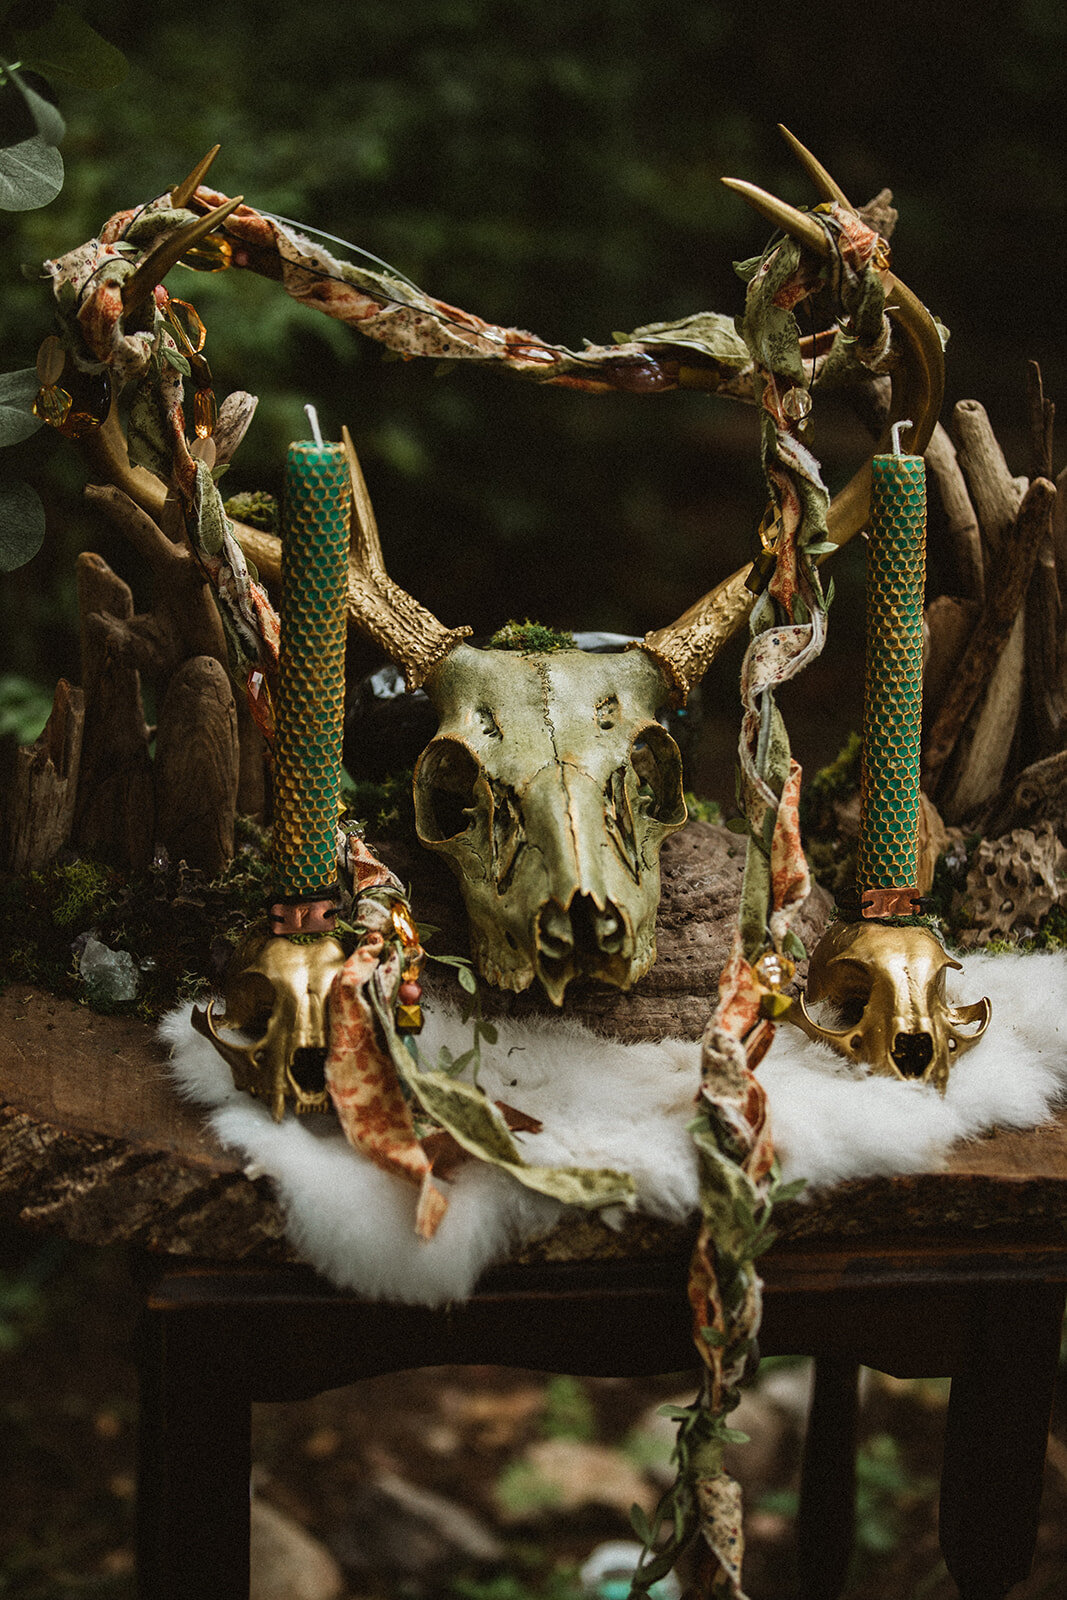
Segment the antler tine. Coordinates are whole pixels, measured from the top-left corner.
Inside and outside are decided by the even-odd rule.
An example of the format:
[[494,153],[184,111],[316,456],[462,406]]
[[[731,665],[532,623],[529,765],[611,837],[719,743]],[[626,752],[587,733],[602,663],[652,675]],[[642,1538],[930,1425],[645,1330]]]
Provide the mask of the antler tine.
[[[886,290],[886,310],[899,337],[899,359],[892,369],[892,397],[884,438],[888,441],[894,421],[912,418],[903,435],[902,449],[920,455],[928,443],[940,411],[944,390],[944,361],[939,331],[928,311],[908,287],[888,271],[883,274]],[[708,669],[730,637],[742,626],[755,601],[745,585],[749,570],[746,565],[698,601],[673,624],[646,634],[642,646],[653,656],[683,699]],[[830,248],[825,232],[814,219],[746,181],[726,178],[721,181],[740,195],[773,224],[822,256],[828,256]],[[865,525],[869,514],[871,467],[868,461],[833,499],[827,515],[827,540],[841,547]],[[824,169],[783,129],[812,177],[829,198],[848,204]]]
[[347,426],[342,426],[342,440],[352,487],[354,516],[351,531],[352,549],[361,565],[379,572],[384,571],[379,530],[360,462]]
[[192,170],[184,180],[171,189],[170,196],[174,209],[184,209],[207,173],[219,152],[221,145],[216,143]]
[[803,245],[825,258],[830,255],[830,244],[824,229],[812,217],[745,180],[723,177],[720,182],[740,195],[756,210],[775,226],[790,235]]
[[402,669],[408,690],[419,688],[460,641],[473,631],[468,627],[450,630],[397,585],[385,571],[377,526],[363,474],[349,431],[342,428],[342,440],[353,488],[353,526],[349,558],[348,615]]
[[836,201],[851,211],[855,210],[842,189],[817,159],[784,124],[779,123],[778,129],[798,159],[824,201]]
[[131,311],[150,295],[182,255],[223,222],[243,203],[243,196],[238,196],[200,218],[194,219],[171,232],[149,253],[123,285],[122,292],[123,308],[125,312]]

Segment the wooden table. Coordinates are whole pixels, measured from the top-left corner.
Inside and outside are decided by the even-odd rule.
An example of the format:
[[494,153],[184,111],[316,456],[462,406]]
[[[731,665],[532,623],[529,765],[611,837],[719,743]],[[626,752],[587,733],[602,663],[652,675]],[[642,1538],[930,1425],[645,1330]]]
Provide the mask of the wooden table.
[[[139,1344],[142,1398],[138,1574],[144,1600],[246,1600],[250,1407],[253,1401],[296,1398],[378,1373],[423,1365],[493,1363],[583,1374],[646,1375],[694,1365],[684,1289],[689,1232],[640,1222],[619,1238],[592,1219],[566,1225],[487,1277],[470,1302],[444,1311],[366,1303],[328,1288],[293,1257],[267,1181],[251,1181],[172,1094],[149,1030],[15,986],[0,997],[0,1215],[86,1242],[132,1244],[149,1263]],[[897,1375],[952,1377],[941,1489],[941,1547],[964,1600],[1000,1600],[1030,1569],[1067,1277],[1067,1119],[1027,1134],[1004,1134],[961,1148],[943,1174],[852,1181],[784,1214],[781,1237],[762,1264],[766,1290],[761,1350],[814,1356],[817,1380],[805,1451],[798,1538],[803,1600],[831,1600],[843,1586],[850,1546],[858,1363]]]

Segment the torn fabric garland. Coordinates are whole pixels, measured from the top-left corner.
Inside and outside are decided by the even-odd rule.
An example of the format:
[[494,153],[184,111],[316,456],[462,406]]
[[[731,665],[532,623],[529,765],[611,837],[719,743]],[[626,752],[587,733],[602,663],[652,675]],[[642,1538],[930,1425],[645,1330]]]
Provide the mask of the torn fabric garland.
[[[878,236],[836,207],[820,219],[834,241],[833,271],[789,238],[769,250],[751,271],[743,329],[753,355],[761,418],[762,459],[771,499],[765,523],[776,527],[770,579],[751,617],[752,638],[742,666],[738,796],[749,834],[735,947],[720,979],[719,1002],[702,1040],[698,1116],[693,1128],[700,1169],[701,1225],[690,1267],[689,1288],[695,1342],[705,1368],[701,1393],[679,1420],[677,1481],[664,1497],[652,1526],[641,1528],[647,1547],[632,1590],[640,1594],[674,1565],[681,1551],[699,1531],[702,1543],[694,1595],[743,1600],[740,1487],[723,1471],[723,1446],[732,1436],[726,1422],[755,1353],[760,1317],[760,1286],[754,1261],[768,1243],[777,1183],[765,1093],[754,1073],[772,1041],[785,987],[793,971],[790,922],[811,888],[797,821],[801,770],[794,760],[773,691],[817,658],[826,639],[826,601],[813,560],[825,539],[829,498],[814,456],[796,435],[812,407],[793,308],[832,280],[836,300],[852,331],[862,310],[863,328],[854,335],[865,349],[884,350],[882,298],[873,268]],[[662,1525],[671,1529],[665,1546],[656,1547]]]

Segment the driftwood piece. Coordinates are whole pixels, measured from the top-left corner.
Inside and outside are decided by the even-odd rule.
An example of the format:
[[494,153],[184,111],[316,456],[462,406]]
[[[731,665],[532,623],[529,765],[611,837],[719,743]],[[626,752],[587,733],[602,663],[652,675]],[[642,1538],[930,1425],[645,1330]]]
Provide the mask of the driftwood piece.
[[[149,565],[153,575],[154,609],[149,613],[107,623],[110,645],[118,660],[155,676],[161,700],[173,675],[190,659],[209,657],[227,669],[228,655],[223,628],[210,586],[188,543],[181,504],[175,495],[167,496],[158,523],[115,486],[88,486],[85,497],[110,520]],[[266,808],[263,742],[244,704],[239,702],[240,793],[237,805],[243,814],[262,819]],[[206,858],[215,855],[213,842],[205,840],[202,852]],[[182,830],[188,844],[189,830]]]
[[945,516],[948,540],[952,554],[955,582],[951,590],[952,595],[981,603],[984,599],[984,568],[981,536],[978,521],[959,462],[956,450],[947,432],[939,423],[934,430],[924,456],[926,466],[934,480]]
[[916,865],[916,885],[920,895],[928,895],[932,889],[938,859],[947,849],[950,843],[950,835],[938,810],[924,793],[920,793],[920,803],[917,834]]
[[237,813],[261,823],[266,820],[267,804],[265,742],[250,713],[246,697],[238,692],[235,697],[238,736],[239,764]]
[[1053,446],[1055,407],[1053,402],[1045,397],[1040,366],[1036,361],[1029,361],[1027,375],[1027,393],[1031,442],[1031,478],[1043,477],[1051,479],[1053,474]]
[[82,687],[85,697],[85,722],[73,835],[76,846],[122,867],[143,868],[151,858],[153,826],[152,776],[148,750],[149,731],[145,722],[138,671],[117,662],[108,646],[108,618],[128,622],[133,616],[132,592],[99,555],[85,551],[77,560],[77,580],[81,628]]
[[985,830],[990,837],[998,837],[1019,828],[1039,829],[1044,822],[1053,822],[1067,843],[1067,749],[1032,764],[1006,785],[996,800],[986,819]]
[[982,615],[927,739],[923,755],[923,787],[936,799],[938,784],[975,705],[991,680],[1014,626],[1029,585],[1037,553],[1047,535],[1056,490],[1047,480],[1039,479],[1032,483],[1019,509],[1012,537],[1005,538],[999,560],[987,570],[986,600]]
[[239,753],[236,709],[228,672],[213,656],[197,656],[186,662],[172,677],[159,715],[154,770],[156,806],[156,841],[164,845],[173,860],[182,860],[215,876],[232,858],[234,847],[234,825],[238,786]]
[[1057,577],[1061,595],[1067,595],[1067,466],[1059,474],[1056,480],[1056,497],[1053,514],[1053,541],[1055,553]]
[[9,778],[3,826],[1,833],[5,869],[18,876],[38,870],[49,864],[68,843],[74,817],[84,724],[84,694],[61,678],[56,688],[52,711],[43,732],[32,746],[16,750]]
[[984,407],[976,400],[965,400],[958,403],[953,412],[951,431],[988,552],[997,560],[1010,534],[1026,489],[1026,480],[1012,477]]
[[1053,527],[1055,506],[1046,532],[1039,547],[1026,601],[1026,687],[1032,751],[1038,759],[1050,755],[1062,748],[1067,730],[1067,645],[1065,641],[1062,597],[1057,575]]
[[924,612],[923,712],[926,726],[932,725],[953,681],[956,670],[981,615],[981,606],[975,601],[943,595],[932,601]]
[[954,760],[946,769],[939,791],[939,806],[947,822],[958,823],[974,814],[994,797],[1002,784],[1014,744],[1022,705],[1026,672],[1024,613],[1017,613],[1006,644],[995,665],[989,684],[963,729]]
[[[146,562],[152,571],[154,587],[154,611],[148,615],[118,619],[110,625],[111,643],[130,664],[157,673],[163,688],[172,673],[189,657],[210,656],[226,667],[227,653],[222,625],[206,578],[187,543],[169,534],[117,487],[89,485],[85,492],[88,502],[105,515]],[[164,506],[164,520],[173,522],[172,500]]]

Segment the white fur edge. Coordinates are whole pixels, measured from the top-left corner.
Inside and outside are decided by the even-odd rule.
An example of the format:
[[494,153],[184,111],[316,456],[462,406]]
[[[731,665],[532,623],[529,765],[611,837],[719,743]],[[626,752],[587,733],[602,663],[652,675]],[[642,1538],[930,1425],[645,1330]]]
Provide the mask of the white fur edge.
[[[526,1189],[498,1170],[470,1161],[447,1186],[450,1207],[434,1239],[423,1243],[414,1234],[416,1190],[351,1150],[331,1118],[314,1116],[274,1123],[266,1107],[234,1089],[227,1067],[210,1045],[191,1029],[187,1005],[162,1020],[159,1037],[172,1049],[171,1075],[181,1095],[204,1108],[219,1140],[276,1183],[294,1248],[335,1284],[371,1297],[435,1305],[467,1297],[485,1268],[557,1222],[566,1208]],[[936,1170],[956,1142],[1002,1127],[1029,1128],[1047,1119],[1067,1088],[1067,961],[1056,952],[1021,956],[970,956],[950,987],[957,1003],[990,996],[994,1015],[986,1037],[953,1068],[945,1097],[922,1085],[852,1075],[838,1056],[783,1027],[758,1074],[768,1093],[773,1134],[785,1178],[805,1177],[813,1189],[859,1176]],[[498,1024],[498,1044],[484,1049],[481,1085],[491,1098],[508,1101],[545,1122],[542,1134],[520,1136],[523,1152],[531,1162],[620,1167],[634,1177],[641,1211],[680,1222],[697,1208],[697,1168],[687,1129],[698,1079],[699,1046],[682,1040],[620,1046],[567,1019]],[[431,1060],[442,1043],[458,1055],[469,1045],[469,1031],[453,1014],[430,1014],[420,1046]]]

